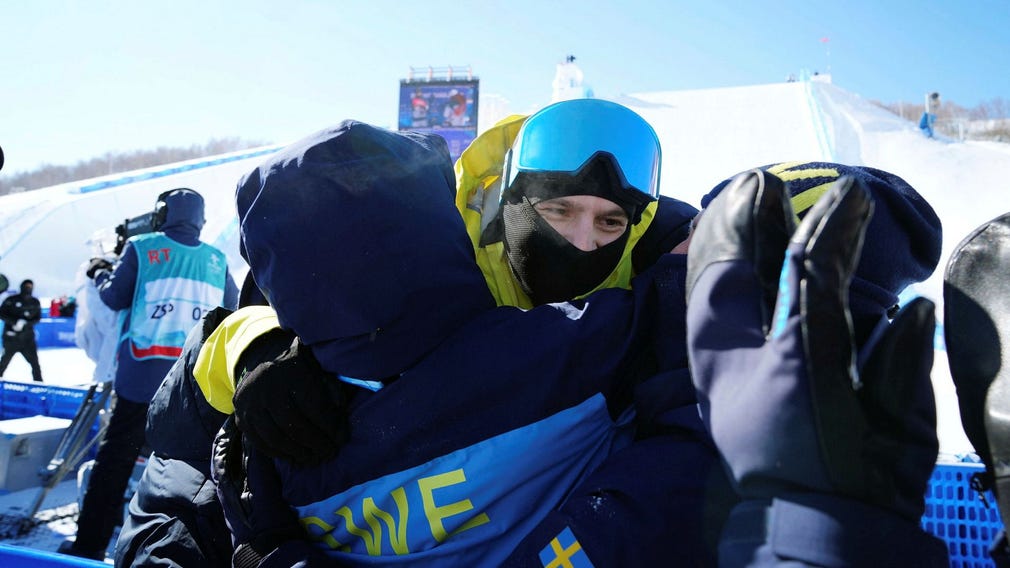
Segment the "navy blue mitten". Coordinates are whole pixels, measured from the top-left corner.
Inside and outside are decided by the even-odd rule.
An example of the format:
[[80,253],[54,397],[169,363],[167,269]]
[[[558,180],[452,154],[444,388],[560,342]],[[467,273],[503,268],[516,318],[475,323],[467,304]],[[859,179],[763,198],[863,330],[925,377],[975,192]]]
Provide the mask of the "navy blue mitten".
[[[908,543],[923,536],[932,559],[945,555],[942,545],[922,535],[917,525],[924,508],[924,493],[938,453],[935,406],[930,378],[934,326],[933,303],[916,298],[862,347],[855,344],[847,290],[860,255],[873,204],[869,192],[854,178],[840,178],[797,225],[784,184],[775,176],[756,170],[739,175],[705,210],[695,231],[688,266],[688,339],[691,370],[704,420],[744,500],[771,504],[756,517],[769,526],[758,531],[779,557],[797,558],[813,563],[860,563],[871,548],[893,553],[866,534],[851,534],[853,518],[866,520],[866,526],[899,528],[889,538]],[[791,550],[784,543],[813,542],[803,531],[819,518],[824,528],[808,557]],[[790,538],[776,538],[776,521],[790,516],[804,523],[787,522]]]

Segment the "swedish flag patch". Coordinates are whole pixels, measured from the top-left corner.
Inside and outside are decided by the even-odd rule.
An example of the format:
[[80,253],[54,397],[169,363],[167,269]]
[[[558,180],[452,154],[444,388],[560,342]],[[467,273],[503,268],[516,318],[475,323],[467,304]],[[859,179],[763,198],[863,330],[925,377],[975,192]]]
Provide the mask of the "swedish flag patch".
[[586,554],[581,545],[572,532],[570,528],[566,527],[538,554],[544,568],[595,568]]

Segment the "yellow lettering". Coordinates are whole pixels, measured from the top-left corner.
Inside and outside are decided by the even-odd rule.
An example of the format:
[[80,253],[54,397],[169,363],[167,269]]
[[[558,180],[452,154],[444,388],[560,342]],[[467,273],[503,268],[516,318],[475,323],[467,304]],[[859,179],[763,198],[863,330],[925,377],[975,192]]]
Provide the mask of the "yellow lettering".
[[[369,555],[377,556],[380,552],[379,544],[377,540],[374,536],[374,531],[380,528],[377,525],[372,527],[372,532],[359,528],[354,522],[350,508],[345,506],[334,512],[344,519],[347,530],[349,533],[362,539]],[[370,522],[374,523],[374,519]]]
[[409,549],[406,542],[406,536],[408,508],[405,491],[402,487],[390,492],[398,509],[400,522],[398,526],[392,516],[379,508],[371,497],[365,498],[362,502],[362,508],[364,520],[368,525],[368,529],[358,527],[354,522],[352,513],[349,507],[342,507],[334,513],[343,518],[348,532],[353,535],[361,538],[369,555],[374,556],[381,556],[381,549],[383,532],[379,520],[385,522],[390,536],[390,546],[396,554],[409,554]]
[[317,540],[323,542],[332,549],[338,549],[342,545],[332,536],[331,531],[335,528],[317,517],[313,516],[300,519],[301,523],[313,540]]
[[[473,509],[472,502],[468,499],[436,507],[433,494],[434,490],[466,482],[465,474],[461,468],[446,473],[419,479],[418,484],[421,494],[424,510],[433,536],[438,542],[442,542],[450,536],[444,526],[443,519],[464,513]],[[468,529],[488,523],[490,520],[484,512],[470,519],[451,534],[455,535]]]
[[[391,547],[396,555],[402,555],[409,554],[409,548],[407,542],[407,520],[409,516],[409,509],[404,488],[400,487],[391,493],[398,509],[400,522],[397,526],[393,516],[377,507],[372,498],[365,498],[362,504],[364,517],[368,520],[370,526],[378,526],[377,520],[383,521],[386,525],[389,534]],[[381,541],[381,527],[376,539]]]
[[[354,519],[354,514],[348,505],[335,510],[333,514],[342,519],[347,533],[361,539],[368,555],[381,557],[384,538],[383,525],[389,535],[389,545],[395,555],[405,555],[410,553],[408,537],[409,502],[404,487],[399,487],[389,493],[397,509],[392,513],[382,510],[370,496],[361,500],[361,518],[366,526],[359,526]],[[434,494],[435,490],[467,482],[463,469],[457,469],[449,472],[419,479],[417,481],[424,511],[432,535],[437,542],[442,542],[454,535],[490,522],[486,513],[472,514],[450,534],[446,529],[444,519],[466,513],[474,509],[470,498],[442,505],[436,505]],[[299,520],[313,540],[323,542],[331,549],[350,550],[349,546],[338,541],[333,535],[335,527],[318,517],[310,516]]]

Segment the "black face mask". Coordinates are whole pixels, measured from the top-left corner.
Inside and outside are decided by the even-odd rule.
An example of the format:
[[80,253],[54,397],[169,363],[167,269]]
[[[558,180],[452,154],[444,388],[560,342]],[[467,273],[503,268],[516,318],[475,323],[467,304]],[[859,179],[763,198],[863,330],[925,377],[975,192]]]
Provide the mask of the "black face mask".
[[504,203],[502,212],[504,223],[504,246],[509,263],[522,290],[528,295],[535,305],[566,301],[591,291],[603,282],[617,266],[630,233],[630,227],[615,241],[593,251],[582,251],[570,243],[538,214],[528,198],[524,197],[517,203]]

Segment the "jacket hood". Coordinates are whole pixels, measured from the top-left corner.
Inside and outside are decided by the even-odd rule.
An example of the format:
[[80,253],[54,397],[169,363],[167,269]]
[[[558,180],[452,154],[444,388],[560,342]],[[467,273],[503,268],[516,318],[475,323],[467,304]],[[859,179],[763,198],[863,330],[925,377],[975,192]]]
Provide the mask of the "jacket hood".
[[454,203],[454,173],[445,141],[437,135],[389,131],[354,121],[347,121],[288,146],[241,180],[236,195],[241,228],[241,253],[248,263],[256,283],[276,311],[281,325],[297,333],[328,371],[354,378],[383,379],[399,375],[465,322],[494,304],[474,257],[473,248]]
[[[194,245],[199,242],[199,236],[205,221],[205,206],[203,197],[194,190],[186,188],[180,188],[171,191],[160,200],[164,203],[165,213],[165,221],[157,230],[165,232],[170,238],[185,244]],[[162,207],[161,202],[158,207]]]
[[[874,212],[865,234],[865,242],[850,288],[850,308],[853,314],[886,311],[897,303],[899,294],[908,286],[927,279],[939,264],[942,242],[942,226],[940,220],[928,202],[907,181],[892,173],[869,167],[823,162],[786,162],[759,167],[785,181],[795,213],[800,219],[828,188],[842,176],[850,176],[861,182],[873,198]],[[706,207],[732,180],[725,180],[702,198],[702,208]]]

